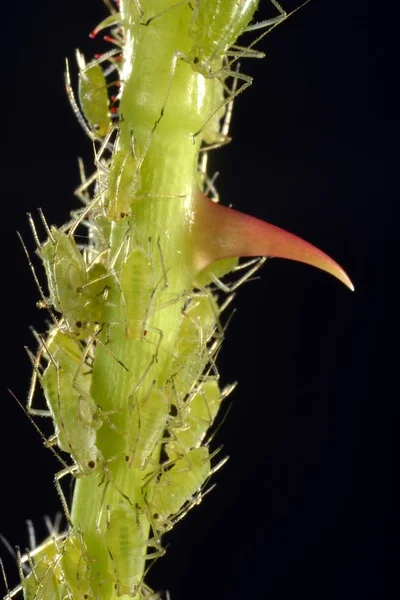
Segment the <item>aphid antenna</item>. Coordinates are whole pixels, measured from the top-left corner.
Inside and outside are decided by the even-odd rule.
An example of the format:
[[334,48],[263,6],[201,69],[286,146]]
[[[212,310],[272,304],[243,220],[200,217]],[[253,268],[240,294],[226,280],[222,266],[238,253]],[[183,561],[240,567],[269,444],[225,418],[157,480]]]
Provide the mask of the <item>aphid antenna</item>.
[[71,467],[66,463],[58,453],[52,446],[48,444],[48,440],[41,430],[32,418],[31,416],[17,397],[12,391],[11,389],[7,388],[7,390],[11,395],[20,407],[24,413],[30,421],[40,436],[42,440],[45,447],[50,449],[53,454],[60,463],[64,466],[65,470],[72,474],[73,466]]
[[[4,546],[11,556],[16,563],[17,563],[17,559],[18,559],[16,550],[2,534],[0,532],[0,541]],[[29,570],[26,566],[22,566],[26,574],[28,574]],[[3,576],[6,586],[7,591],[9,591],[6,578]],[[0,557],[0,564],[2,569],[4,569],[4,566]]]
[[32,365],[33,369],[27,400],[27,405],[26,409],[29,414],[33,416],[43,417],[47,418],[52,416],[50,411],[46,409],[40,409],[32,408],[33,401],[37,387],[37,381],[40,385],[42,375],[39,370],[40,360],[42,355],[41,348],[37,353],[35,357],[27,346],[24,347],[24,348]]
[[47,221],[41,208],[40,207],[37,209],[40,218],[42,222],[48,237],[55,246],[56,242],[56,241],[51,231],[51,229],[47,222]]
[[83,224],[83,223],[87,216],[93,209],[101,200],[101,194],[96,194],[94,198],[90,201],[80,214],[73,224],[69,226],[68,237],[74,237],[75,232],[79,225]]
[[268,20],[257,23],[250,25],[245,29],[244,33],[251,31],[255,31],[267,27],[267,31],[265,31],[252,42],[250,44],[247,49],[251,49],[268,34],[286,20],[291,17],[301,9],[305,7],[311,0],[306,0],[302,3],[299,6],[289,13],[286,13],[278,3],[276,0],[271,0],[272,3],[277,7],[279,11],[285,14],[285,16],[281,15],[282,18],[276,17],[277,21],[272,25],[268,25]]
[[113,14],[118,14],[118,12],[115,7],[114,7],[110,1],[111,0],[103,0],[103,2],[113,16]]
[[[7,593],[5,598],[10,597],[10,592],[7,579],[5,570],[3,562],[1,558],[0,559],[0,568],[6,591]],[[3,543],[4,543],[3,535],[2,537],[0,533],[0,538]]]
[[[36,285],[38,289],[41,298],[40,305],[41,308],[45,307],[47,310],[54,324],[58,322],[52,310],[48,299],[45,295],[42,287],[37,276],[36,271],[26,246],[20,233],[21,232],[17,232],[18,237],[22,245],[24,251],[31,271]],[[29,216],[30,220],[31,218],[30,214]],[[35,242],[37,239],[35,237]]]

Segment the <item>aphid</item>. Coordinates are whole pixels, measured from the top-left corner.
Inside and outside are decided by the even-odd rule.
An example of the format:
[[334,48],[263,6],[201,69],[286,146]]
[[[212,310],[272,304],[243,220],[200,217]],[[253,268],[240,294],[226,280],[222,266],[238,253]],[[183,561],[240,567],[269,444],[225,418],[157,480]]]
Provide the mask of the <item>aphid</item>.
[[211,380],[203,383],[191,396],[185,403],[178,418],[178,425],[175,429],[172,422],[168,429],[171,434],[172,441],[167,443],[165,447],[168,457],[172,460],[177,459],[180,455],[188,453],[192,449],[199,447],[212,424],[218,412],[222,400],[225,396],[220,391],[217,380]]
[[98,408],[90,394],[90,375],[82,361],[83,349],[79,341],[56,329],[47,341],[43,343],[49,362],[40,380],[48,406],[53,418],[57,443],[61,450],[70,453],[81,474],[88,474],[93,472],[101,459],[101,455],[96,445],[96,432],[102,424]]
[[[61,557],[56,541],[51,539],[43,544],[41,550],[36,552],[34,558],[29,551],[26,556],[18,559],[21,581],[21,585],[23,592],[24,600],[61,600],[61,593],[60,578],[62,574],[59,565]],[[29,565],[30,569],[30,573],[25,577],[22,569],[22,565],[25,560]]]
[[[154,297],[157,291],[161,291],[161,288],[155,280],[155,270],[151,254],[151,250],[150,246],[151,240],[149,240],[149,252],[147,253],[140,247],[133,248],[128,254],[121,267],[119,277],[119,281],[122,294],[121,299],[123,303],[123,307],[126,317],[126,332],[129,339],[143,339],[149,329],[148,323],[153,306]],[[160,255],[161,264],[164,269],[163,260],[160,245],[158,244]],[[165,269],[161,277],[165,287],[165,282],[166,274]],[[159,332],[160,336],[163,334]]]
[[[118,596],[128,595],[134,598],[141,586],[146,560],[160,556],[165,552],[157,541],[145,540],[143,527],[137,511],[133,510],[122,502],[113,508],[107,507],[107,522],[104,537],[109,554],[111,571],[115,577],[115,588]],[[149,546],[157,547],[155,551],[150,554],[146,553]]]
[[74,600],[92,600],[94,597],[90,583],[90,560],[83,542],[83,537],[81,532],[77,530],[71,530],[68,534],[62,546],[62,556],[60,562],[60,567],[62,570],[63,578],[69,593]]
[[53,226],[50,229],[42,216],[48,235],[47,241],[42,245],[39,240],[32,217],[29,216],[30,223],[38,248],[37,252],[42,260],[46,273],[50,295],[49,304],[62,315],[69,331],[80,335],[82,327],[87,334],[96,330],[96,325],[101,319],[105,293],[107,289],[108,272],[102,262],[94,262],[88,267],[72,236],[66,234]]
[[184,398],[196,384],[211,359],[211,353],[207,345],[217,328],[220,334],[222,330],[218,320],[219,310],[216,302],[209,292],[194,297],[182,314],[180,327],[177,338],[175,358],[173,363],[174,377],[174,384],[179,397]]
[[169,415],[170,403],[164,390],[153,386],[145,398],[134,402],[131,409],[132,413],[130,417],[126,434],[126,460],[129,467],[144,469],[147,465],[157,445],[161,441]]
[[[193,69],[199,72],[205,77],[209,77],[221,68],[222,57],[226,55],[228,51],[249,24],[258,5],[258,0],[250,0],[240,3],[234,0],[212,0],[206,1],[196,0],[189,30],[189,35],[192,40],[193,46],[189,56]],[[279,5],[273,0],[274,5]]]
[[137,160],[133,152],[125,149],[121,149],[114,152],[109,175],[109,180],[106,195],[105,210],[107,215],[110,220],[117,221],[126,216],[131,214],[131,207],[134,199],[139,188],[139,176],[137,173]]
[[160,477],[154,486],[154,491],[149,500],[149,504],[156,526],[161,525],[166,521],[178,513],[182,508],[201,488],[206,480],[210,476],[211,470],[209,453],[207,447],[201,447],[192,450],[177,460],[169,470],[163,470]]
[[95,140],[100,140],[105,137],[112,125],[111,115],[109,108],[108,85],[102,68],[101,63],[115,55],[117,51],[112,51],[93,61],[86,65],[84,57],[77,49],[76,54],[76,58],[79,69],[79,77],[78,92],[80,107],[78,105],[72,88],[68,60],[66,60],[65,83],[67,93],[71,106],[78,121],[90,139]]
[[79,69],[79,78],[78,91],[79,101],[84,115],[91,128],[102,138],[106,135],[111,126],[111,122],[109,110],[109,103],[107,83],[100,62],[95,60],[86,65],[83,54],[78,50],[76,50],[76,58]]

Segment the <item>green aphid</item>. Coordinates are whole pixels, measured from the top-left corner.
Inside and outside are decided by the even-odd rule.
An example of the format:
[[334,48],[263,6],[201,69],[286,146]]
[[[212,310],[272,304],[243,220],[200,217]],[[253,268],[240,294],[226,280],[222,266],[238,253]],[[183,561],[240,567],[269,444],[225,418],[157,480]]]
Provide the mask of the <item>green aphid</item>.
[[83,543],[82,535],[77,531],[71,530],[65,540],[62,549],[62,556],[60,560],[60,566],[62,570],[64,582],[71,597],[75,600],[93,600],[94,596],[90,584],[90,561]]
[[117,221],[131,214],[132,204],[139,188],[139,174],[137,170],[138,166],[137,160],[133,153],[124,149],[120,149],[114,152],[112,162],[110,168],[109,181],[106,196],[105,212],[110,220]]
[[193,495],[200,491],[206,479],[210,476],[211,470],[209,453],[207,447],[201,447],[192,450],[181,458],[177,460],[169,470],[164,470],[154,487],[154,492],[149,503],[155,523],[163,526],[168,521],[172,519],[179,514],[182,508],[192,499]]
[[170,459],[173,460],[195,448],[199,447],[212,424],[218,412],[223,398],[217,380],[211,380],[203,383],[200,388],[186,401],[180,415],[177,418],[177,427],[175,428],[173,424],[168,428],[172,441],[166,444],[165,449]]
[[218,306],[211,294],[197,296],[191,300],[188,306],[183,313],[177,339],[175,358],[173,365],[174,374],[174,384],[179,398],[184,398],[198,381],[211,359],[211,355],[208,343],[219,326],[218,315]]
[[59,566],[60,556],[57,543],[54,539],[49,538],[37,549],[19,559],[22,564],[27,562],[31,570],[27,576],[23,577],[21,567],[21,585],[23,592],[24,600],[61,600],[61,587],[62,571]]
[[146,336],[152,303],[156,287],[154,280],[154,268],[148,256],[144,250],[140,248],[135,248],[129,254],[122,266],[120,272],[120,286],[122,293],[122,309],[125,313],[126,319],[126,331],[128,339],[142,339]]
[[104,299],[107,288],[108,274],[103,264],[96,262],[88,267],[73,238],[52,226],[50,230],[50,237],[38,250],[46,272],[50,297],[50,304],[62,315],[69,330],[77,335],[81,334],[82,328],[85,334],[89,334],[95,330],[102,317],[102,309],[104,305]]
[[258,5],[258,0],[244,0],[240,2],[236,0],[195,0],[194,9],[189,32],[193,45],[190,55],[190,60],[194,69],[198,71],[206,77],[210,76],[213,72],[221,68],[222,57],[226,55],[230,48],[244,31],[250,22]]
[[144,469],[147,465],[153,454],[157,446],[161,442],[169,416],[170,407],[170,403],[164,391],[153,387],[146,398],[133,404],[132,411],[126,435],[126,460],[129,466],[140,469]]
[[141,584],[146,560],[146,541],[144,536],[143,527],[136,512],[124,504],[121,503],[109,511],[105,535],[105,541],[109,555],[109,574],[115,578],[115,589],[118,597],[126,595],[135,598]]
[[77,49],[76,54],[79,72],[78,96],[82,112],[89,126],[98,136],[102,138],[106,136],[111,126],[111,121],[109,109],[109,101],[107,84],[101,64],[97,61],[93,61],[86,65],[84,57]]
[[77,339],[57,330],[55,330],[47,342],[45,348],[49,362],[40,380],[48,406],[53,418],[57,443],[60,449],[69,453],[78,467],[80,473],[89,474],[94,471],[101,459],[101,455],[96,445],[96,433],[102,423],[99,417],[99,409],[90,394],[91,373],[89,368],[83,361],[83,347]]

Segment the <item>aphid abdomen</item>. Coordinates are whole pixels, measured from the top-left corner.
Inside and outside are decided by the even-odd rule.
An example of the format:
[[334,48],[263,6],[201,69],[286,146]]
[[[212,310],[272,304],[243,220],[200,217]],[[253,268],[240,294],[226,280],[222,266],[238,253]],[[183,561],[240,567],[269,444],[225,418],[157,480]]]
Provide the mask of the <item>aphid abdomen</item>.
[[164,471],[155,486],[152,500],[151,507],[155,520],[160,523],[177,514],[180,510],[202,486],[209,475],[211,470],[209,454],[207,447],[202,447],[190,451],[184,456],[176,461],[174,465],[168,471]]
[[111,574],[115,576],[115,588],[118,596],[128,595],[133,597],[140,585],[145,563],[145,543],[142,526],[135,512],[124,504],[121,503],[110,511],[105,534],[105,539],[110,558],[110,564]]
[[258,4],[258,0],[244,0],[240,2],[236,0],[197,0],[192,17],[189,34],[193,42],[193,48],[191,55],[195,69],[197,64],[201,67],[207,64],[208,70],[213,70],[215,61],[219,60],[236,41],[238,37],[244,30],[251,20]]
[[126,458],[129,465],[135,468],[144,469],[147,465],[157,445],[161,442],[169,414],[170,402],[162,389],[152,388],[146,399],[133,406],[134,415],[133,424],[127,434],[127,453]]
[[153,268],[146,253],[140,248],[133,249],[122,266],[120,274],[120,284],[125,303],[126,317],[126,328],[128,339],[142,339],[146,333],[146,324],[149,314],[152,297],[155,289]]

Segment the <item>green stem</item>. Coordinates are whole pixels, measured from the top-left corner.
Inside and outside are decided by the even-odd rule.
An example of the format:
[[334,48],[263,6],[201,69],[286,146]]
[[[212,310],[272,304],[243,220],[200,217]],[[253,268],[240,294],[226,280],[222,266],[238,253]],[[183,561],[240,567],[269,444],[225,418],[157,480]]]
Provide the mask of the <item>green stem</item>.
[[[103,426],[97,434],[97,444],[106,459],[105,476],[101,472],[77,480],[71,514],[73,525],[82,530],[88,552],[98,565],[107,564],[108,555],[97,526],[98,520],[105,526],[106,506],[116,506],[124,496],[143,510],[141,520],[148,536],[150,528],[142,488],[150,469],[142,471],[127,467],[121,433],[128,430],[129,404],[136,392],[146,392],[155,380],[158,387],[167,384],[185,291],[190,292],[192,281],[185,257],[190,250],[187,246],[187,218],[197,184],[197,166],[201,134],[193,141],[192,133],[200,129],[211,113],[217,98],[221,96],[220,83],[196,73],[182,57],[188,54],[191,44],[188,33],[192,10],[188,4],[176,7],[147,26],[139,23],[137,7],[133,0],[121,0],[121,11],[125,40],[121,81],[120,116],[119,137],[110,168],[110,180],[119,181],[118,193],[123,197],[129,197],[129,189],[136,188],[137,192],[130,205],[130,217],[111,224],[110,245],[110,261],[117,256],[127,232],[132,228],[143,248],[150,239],[151,259],[159,276],[157,305],[170,302],[169,307],[154,312],[147,338],[138,340],[127,339],[119,290],[114,288],[108,301],[110,306],[107,321],[115,324],[101,336],[103,346],[97,345],[92,382],[92,396],[105,415],[112,414],[113,427]],[[171,5],[170,0],[159,1],[147,0],[143,21]],[[117,598],[114,588],[98,576],[102,599]],[[134,157],[134,163],[128,160],[122,165],[121,156]],[[160,455],[157,448],[150,471],[155,471],[154,459]],[[161,331],[162,341],[156,358],[155,351],[160,342]],[[118,257],[113,268],[119,269]],[[169,286],[164,290],[165,275]]]

